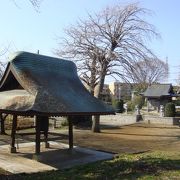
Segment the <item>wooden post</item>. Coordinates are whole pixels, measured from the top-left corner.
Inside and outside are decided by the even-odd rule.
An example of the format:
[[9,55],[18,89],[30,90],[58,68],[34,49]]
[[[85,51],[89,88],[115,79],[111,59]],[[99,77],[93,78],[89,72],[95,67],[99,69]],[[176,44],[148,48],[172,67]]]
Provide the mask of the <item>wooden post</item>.
[[36,155],[40,154],[40,122],[41,118],[39,116],[35,116],[36,128],[35,127],[36,131],[35,144],[36,142],[35,149],[35,154],[38,154]]
[[10,149],[11,153],[16,153],[15,141],[15,137],[17,124],[17,115],[13,115],[12,129],[11,132],[11,148]]
[[0,120],[1,130],[0,134],[3,134],[4,128],[4,123],[2,113],[0,113]]
[[0,134],[5,135],[6,135],[5,128],[5,120],[8,115],[5,115],[4,118],[1,112],[0,114],[0,118],[1,130]]
[[43,129],[41,129],[44,133],[45,147],[45,148],[49,148],[50,144],[49,146],[48,140],[48,136],[49,124],[49,117],[47,116],[43,116],[41,120],[41,128]]
[[72,149],[73,147],[73,129],[72,116],[68,116],[69,130],[69,149]]

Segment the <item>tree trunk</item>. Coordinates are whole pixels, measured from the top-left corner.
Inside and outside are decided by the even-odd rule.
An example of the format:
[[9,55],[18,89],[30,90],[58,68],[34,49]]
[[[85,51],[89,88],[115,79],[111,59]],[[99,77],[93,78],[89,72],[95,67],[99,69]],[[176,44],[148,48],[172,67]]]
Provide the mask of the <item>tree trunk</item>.
[[93,116],[92,123],[92,132],[100,133],[100,116],[99,115],[97,116]]
[[[100,80],[98,86],[97,91],[95,95],[96,98],[100,99],[100,96],[103,89],[105,78],[106,73],[105,73],[106,71],[104,70],[106,69],[102,70],[100,77]],[[94,132],[99,133],[100,131],[100,116],[98,115],[96,116],[94,116],[92,120],[92,132]]]

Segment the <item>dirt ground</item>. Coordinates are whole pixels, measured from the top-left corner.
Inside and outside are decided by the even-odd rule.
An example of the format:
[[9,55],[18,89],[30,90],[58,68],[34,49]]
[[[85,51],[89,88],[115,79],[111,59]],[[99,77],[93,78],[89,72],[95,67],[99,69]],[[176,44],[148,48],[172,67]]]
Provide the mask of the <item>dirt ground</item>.
[[116,153],[136,153],[146,151],[162,150],[165,151],[176,151],[176,152],[180,150],[180,127],[176,126],[165,126],[145,124],[138,123],[138,124],[129,125],[120,127],[116,127],[112,128],[104,127],[101,128],[101,133],[93,133],[89,130],[76,129],[74,132],[74,144],[78,146],[87,147],[99,150]]
[[[103,126],[101,128],[101,133],[93,133],[89,130],[85,129],[74,129],[74,145],[82,147],[92,148],[93,149],[110,152],[117,153],[135,153],[147,151],[161,150],[166,151],[172,151],[176,152],[180,150],[180,126],[165,126],[148,124],[140,123],[135,123],[137,124],[122,126],[121,127]],[[54,132],[49,135],[49,140],[54,141],[66,143],[68,144],[67,130],[56,129],[50,131]],[[10,136],[6,136],[0,135],[0,145],[10,144]],[[18,138],[18,143],[33,141],[35,137],[27,137],[23,140]]]

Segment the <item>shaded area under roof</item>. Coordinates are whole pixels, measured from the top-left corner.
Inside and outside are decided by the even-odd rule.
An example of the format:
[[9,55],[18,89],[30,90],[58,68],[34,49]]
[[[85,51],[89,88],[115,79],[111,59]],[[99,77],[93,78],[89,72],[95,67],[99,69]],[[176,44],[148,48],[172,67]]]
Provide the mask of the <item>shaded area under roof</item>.
[[169,97],[174,95],[173,88],[171,84],[154,84],[150,86],[149,86],[144,93],[142,93],[143,96],[148,97],[154,97],[158,98],[164,96],[169,96]]
[[91,95],[86,89],[83,85],[78,77],[77,72],[76,66],[72,61],[64,60],[57,58],[50,57],[26,52],[17,52],[11,59],[1,80],[0,85],[0,111],[4,112],[20,114],[37,115],[37,114],[42,115],[87,115],[114,114],[114,110],[109,106],[99,100]]

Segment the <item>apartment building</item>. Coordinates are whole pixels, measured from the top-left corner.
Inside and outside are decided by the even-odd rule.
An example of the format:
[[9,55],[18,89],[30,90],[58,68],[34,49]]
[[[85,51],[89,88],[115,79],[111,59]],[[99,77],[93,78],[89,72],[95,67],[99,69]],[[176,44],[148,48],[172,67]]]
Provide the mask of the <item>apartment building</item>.
[[113,82],[109,84],[109,88],[111,95],[113,98],[118,100],[123,99],[131,99],[131,96],[133,88],[131,84],[127,83],[115,82]]

